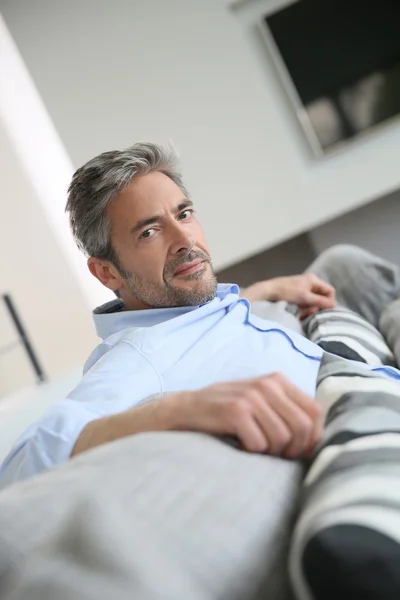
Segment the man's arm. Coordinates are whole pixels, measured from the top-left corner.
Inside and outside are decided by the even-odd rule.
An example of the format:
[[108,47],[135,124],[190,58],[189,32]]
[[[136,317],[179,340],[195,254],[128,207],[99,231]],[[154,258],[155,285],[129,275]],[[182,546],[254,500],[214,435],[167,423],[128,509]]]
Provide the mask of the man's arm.
[[78,385],[66,398],[54,404],[39,422],[35,423],[19,438],[0,468],[0,487],[25,479],[54,468],[68,460],[81,433],[91,423],[115,414],[123,413],[136,405],[145,398],[161,392],[159,376],[149,361],[129,343],[122,340],[115,346],[108,349],[96,363],[91,365]]
[[141,432],[167,430],[197,431],[212,434],[237,436],[245,450],[295,457],[299,456],[315,443],[321,432],[320,411],[313,398],[307,396],[280,375],[271,375],[256,379],[223,383],[196,391],[172,393],[158,400],[140,404],[142,400],[152,395],[161,393],[159,376],[150,363],[128,343],[121,341],[92,366],[68,398],[58,403],[37,423],[22,435],[0,468],[0,487],[25,479],[59,466],[71,457],[102,444]]
[[[79,436],[70,456],[72,457],[94,447],[132,435],[152,431],[164,431],[173,430],[175,425],[173,412],[173,404],[170,398],[168,399],[150,401],[126,411],[91,421],[83,430]],[[173,397],[183,397],[183,394],[177,394]]]
[[301,309],[303,316],[308,316],[320,310],[334,308],[336,305],[334,288],[313,274],[305,274],[293,276],[276,278],[257,282],[246,288],[241,291],[241,296],[247,298],[250,302],[266,300],[271,302],[284,301],[296,305]]
[[178,430],[199,431],[212,434],[237,436],[244,449],[253,452],[267,452],[271,454],[293,458],[303,456],[312,450],[321,437],[323,428],[322,413],[316,401],[300,390],[280,374],[272,374],[258,378],[217,384],[201,390],[171,394],[162,399],[147,403],[119,414],[99,419],[88,424],[81,433],[72,451],[73,456],[105,443],[138,433],[152,431]]

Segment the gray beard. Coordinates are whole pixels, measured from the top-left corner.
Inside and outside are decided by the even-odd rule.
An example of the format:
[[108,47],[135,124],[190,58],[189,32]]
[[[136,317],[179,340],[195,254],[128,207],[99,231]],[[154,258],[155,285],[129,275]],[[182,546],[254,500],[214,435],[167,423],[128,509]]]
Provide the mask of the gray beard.
[[[120,273],[124,277],[126,287],[134,298],[153,308],[161,308],[191,306],[197,306],[209,302],[215,298],[217,289],[217,279],[211,267],[211,273],[210,277],[202,281],[198,288],[190,289],[182,289],[173,285],[173,275],[176,269],[183,264],[192,262],[197,259],[206,259],[207,263],[211,265],[209,257],[204,252],[196,251],[191,251],[184,259],[180,258],[173,261],[166,267],[164,274],[164,283],[156,283],[134,273],[120,269]],[[184,277],[188,281],[200,280],[203,276],[203,269]]]

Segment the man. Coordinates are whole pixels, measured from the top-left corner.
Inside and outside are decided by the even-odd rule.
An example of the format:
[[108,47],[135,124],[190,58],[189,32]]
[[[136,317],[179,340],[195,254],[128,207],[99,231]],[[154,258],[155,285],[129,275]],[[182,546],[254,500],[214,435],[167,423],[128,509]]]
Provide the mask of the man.
[[[293,458],[308,455],[320,440],[323,428],[323,416],[314,396],[322,350],[310,341],[284,327],[251,314],[249,300],[239,297],[237,286],[217,284],[204,234],[195,214],[193,204],[176,168],[176,158],[172,150],[151,144],[137,144],[128,150],[108,152],[94,158],[76,172],[70,185],[67,207],[72,228],[78,244],[87,255],[90,273],[120,298],[94,311],[98,334],[103,340],[86,363],[82,380],[75,390],[21,437],[3,465],[0,484],[5,485],[55,467],[71,457],[104,443],[141,432],[164,430],[190,430],[236,437],[245,450]],[[333,288],[314,275],[259,283],[243,291],[252,300],[282,300],[299,305],[303,316],[335,305]]]

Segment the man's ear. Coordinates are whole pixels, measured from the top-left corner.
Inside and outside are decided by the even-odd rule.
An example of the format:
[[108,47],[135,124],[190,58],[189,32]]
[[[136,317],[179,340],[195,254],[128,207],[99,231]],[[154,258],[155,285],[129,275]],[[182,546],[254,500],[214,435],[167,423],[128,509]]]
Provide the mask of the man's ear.
[[87,262],[90,271],[92,275],[98,279],[103,285],[114,292],[120,289],[122,285],[122,278],[115,267],[108,261],[90,257]]

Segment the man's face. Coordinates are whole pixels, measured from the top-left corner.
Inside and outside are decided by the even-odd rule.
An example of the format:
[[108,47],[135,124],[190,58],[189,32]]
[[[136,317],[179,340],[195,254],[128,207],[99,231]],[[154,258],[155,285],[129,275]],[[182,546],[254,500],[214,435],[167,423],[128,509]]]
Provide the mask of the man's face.
[[108,214],[111,224],[111,237],[112,245],[119,259],[119,270],[114,269],[115,282],[114,289],[118,289],[127,309],[154,308],[178,306],[195,306],[209,301],[215,297],[217,283],[203,231],[194,214],[192,203],[185,196],[179,187],[167,176],[159,172],[153,172],[139,178],[126,187],[116,198],[109,208]]

